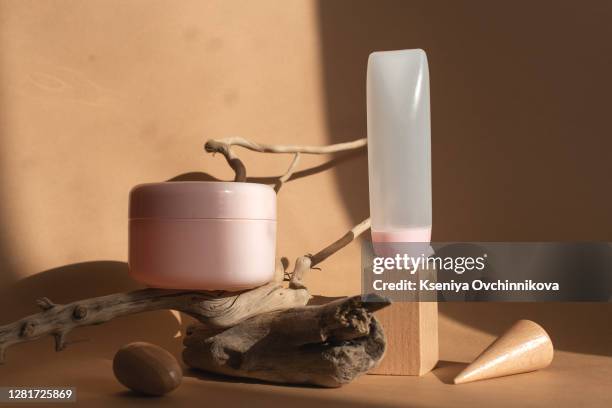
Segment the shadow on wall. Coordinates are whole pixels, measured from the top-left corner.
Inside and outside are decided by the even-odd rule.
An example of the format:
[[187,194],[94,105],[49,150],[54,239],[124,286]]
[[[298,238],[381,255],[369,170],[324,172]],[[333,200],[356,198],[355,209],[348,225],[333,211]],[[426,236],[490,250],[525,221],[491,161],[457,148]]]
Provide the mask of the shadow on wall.
[[[366,106],[365,83],[368,54],[376,50],[423,48],[428,54],[431,81],[434,241],[612,241],[612,189],[606,188],[612,164],[607,156],[612,149],[607,109],[612,86],[608,73],[612,71],[612,24],[612,2],[598,1],[584,3],[548,1],[534,2],[443,1],[359,0],[318,1],[328,133],[331,144],[366,136]],[[472,304],[448,303],[439,305],[442,313],[457,321],[497,334],[515,319],[532,317],[550,330],[557,348],[602,354],[611,353],[612,332],[609,328],[612,304]],[[336,170],[338,188],[354,223],[368,215],[367,160],[356,160]],[[552,8],[556,18],[549,18]]]
[[[331,144],[366,136],[366,111],[365,84],[367,59],[370,51],[421,48],[427,51],[431,76],[434,241],[536,241],[587,240],[612,241],[612,189],[606,188],[612,164],[607,156],[612,149],[608,116],[609,96],[612,92],[612,44],[608,40],[612,35],[612,2],[592,1],[577,6],[575,2],[541,1],[490,2],[485,0],[470,1],[320,0],[318,6],[328,132]],[[366,160],[357,160],[337,170],[338,187],[354,223],[368,215]]]
[[[6,228],[2,228],[2,232],[0,232],[0,288],[8,287],[13,284],[16,279],[15,269],[10,255],[10,251],[7,245],[8,239],[5,235],[8,229]],[[0,210],[0,225],[7,225],[2,222],[2,214]]]
[[[7,196],[11,193],[7,190],[3,179],[8,176],[9,172],[5,170],[6,162],[4,156],[7,150],[4,146],[0,145],[0,288],[8,287],[17,279],[17,275],[13,258],[11,254],[10,242],[12,241],[10,234],[10,230],[7,226],[6,220],[7,216],[4,206],[6,205],[5,195]],[[5,130],[9,122],[7,116],[8,111],[7,107],[13,102],[8,100],[6,93],[0,90],[0,122]],[[6,40],[7,35],[0,37],[0,48],[5,50],[3,40]],[[4,64],[0,63],[0,78],[3,77]],[[4,10],[0,7],[0,12]]]

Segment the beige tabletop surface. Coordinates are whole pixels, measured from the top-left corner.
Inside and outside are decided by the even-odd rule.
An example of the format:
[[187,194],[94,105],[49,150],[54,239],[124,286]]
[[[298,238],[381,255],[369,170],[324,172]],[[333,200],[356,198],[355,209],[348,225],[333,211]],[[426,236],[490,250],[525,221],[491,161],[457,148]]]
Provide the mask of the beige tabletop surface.
[[[112,356],[119,346],[129,341],[144,340],[161,345],[180,357],[181,333],[188,321],[170,312],[155,312],[121,318],[101,326],[82,328],[71,334],[71,343],[65,351],[55,354],[51,338],[16,346],[8,350],[7,363],[0,368],[0,386],[44,386],[59,385],[77,387],[77,406],[108,407],[201,405],[230,407],[237,406],[324,406],[471,407],[475,406],[508,407],[612,407],[612,363],[609,304],[484,304],[440,304],[440,362],[434,371],[421,377],[365,375],[350,384],[338,389],[274,385],[253,381],[213,376],[186,370],[184,382],[176,391],[162,398],[142,398],[128,391],[115,380],[112,371]],[[539,321],[547,328],[557,347],[552,365],[542,371],[454,386],[451,379],[494,338],[494,334],[519,315]]]

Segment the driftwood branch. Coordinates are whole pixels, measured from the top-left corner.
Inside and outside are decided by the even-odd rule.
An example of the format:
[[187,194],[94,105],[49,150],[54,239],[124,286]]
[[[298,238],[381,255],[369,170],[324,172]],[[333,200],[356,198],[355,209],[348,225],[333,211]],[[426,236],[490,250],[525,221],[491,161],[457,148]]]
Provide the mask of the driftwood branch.
[[320,263],[347,245],[370,228],[371,223],[369,217],[353,228],[340,238],[320,251],[313,255],[306,255],[299,258],[296,261],[294,270],[291,275],[290,280],[290,288],[299,289],[305,288],[302,281],[306,272],[315,267]]
[[[221,139],[211,139],[206,142],[204,147],[207,152],[212,153],[221,153],[235,173],[235,181],[244,182],[247,180],[246,168],[244,164],[233,151],[232,146],[238,146],[253,151],[263,153],[285,154],[292,153],[296,155],[287,173],[280,178],[286,178],[280,184],[288,180],[293,172],[299,158],[298,154],[327,154],[359,149],[367,145],[367,139],[363,138],[348,142],[322,146],[290,145],[274,145],[258,143],[239,137],[232,137]],[[277,191],[281,187],[277,185]]]
[[362,302],[360,296],[338,300],[319,306],[308,306],[254,316],[226,330],[216,333],[201,325],[190,328],[184,341],[183,361],[190,367],[224,375],[238,376],[282,383],[311,384],[327,387],[338,387],[351,381],[375,366],[382,359],[385,348],[385,341],[381,326],[371,313],[386,306],[390,303],[380,297],[371,302]]
[[157,289],[147,289],[92,298],[63,305],[56,304],[45,298],[38,300],[37,304],[44,310],[40,313],[32,315],[10,324],[0,327],[0,356],[4,357],[5,350],[13,344],[35,340],[46,335],[55,336],[57,352],[66,347],[66,335],[74,329],[83,326],[100,324],[118,317],[141,312],[168,309],[181,311],[212,327],[230,327],[243,320],[258,314],[303,305],[311,298],[306,289],[299,290],[284,288],[280,282],[273,282],[252,290],[235,293],[229,292],[194,292]]
[[310,257],[311,259],[312,267],[317,265],[338,251],[343,248],[364,232],[370,229],[371,225],[371,221],[369,217],[354,227],[343,236],[339,239],[333,243]]
[[275,187],[275,191],[278,193],[283,184],[289,180],[297,168],[301,155],[298,151],[297,153],[294,154],[294,157],[289,167],[285,173],[278,180]]

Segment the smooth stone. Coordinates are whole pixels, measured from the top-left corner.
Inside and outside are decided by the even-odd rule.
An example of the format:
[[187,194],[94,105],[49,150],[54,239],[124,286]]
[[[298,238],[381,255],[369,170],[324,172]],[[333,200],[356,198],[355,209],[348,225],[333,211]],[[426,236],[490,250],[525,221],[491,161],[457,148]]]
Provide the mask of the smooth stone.
[[116,377],[119,382],[133,391],[148,395],[161,396],[177,388],[182,383],[182,370],[176,358],[166,350],[153,344],[144,342],[136,342],[123,345],[116,354],[113,361],[113,370]]

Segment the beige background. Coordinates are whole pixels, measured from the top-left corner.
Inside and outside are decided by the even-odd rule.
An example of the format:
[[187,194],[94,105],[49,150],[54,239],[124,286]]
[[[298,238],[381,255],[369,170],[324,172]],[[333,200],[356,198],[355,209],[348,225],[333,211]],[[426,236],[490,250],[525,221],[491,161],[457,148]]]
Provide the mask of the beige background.
[[[223,158],[206,155],[201,147],[208,137],[242,136],[266,143],[326,144],[365,136],[365,67],[368,53],[376,49],[425,48],[431,70],[435,240],[612,240],[609,96],[612,92],[611,3],[606,1],[569,2],[409,1],[258,1],[50,0],[46,1],[0,0],[0,317],[4,322],[34,311],[33,299],[44,295],[61,302],[135,287],[126,275],[127,195],[134,184],[171,179],[232,178]],[[469,361],[481,346],[516,318],[532,317],[547,327],[560,350],[612,356],[611,308],[607,305],[455,305],[441,305],[441,356],[446,360]],[[279,254],[292,258],[321,248],[368,215],[366,157],[362,154],[289,182],[279,193]],[[164,311],[83,330],[73,336],[92,340],[72,345],[72,352],[107,362],[119,345],[135,339],[149,339],[178,352],[181,339],[172,337],[179,327],[175,317]],[[307,283],[314,293],[337,295],[359,292],[359,244],[344,249],[309,275]],[[265,177],[282,174],[291,157],[241,153],[252,176]],[[41,350],[51,344],[16,346],[19,368],[30,360],[52,365],[59,357]],[[314,157],[303,160],[301,168],[323,165],[332,157]]]

